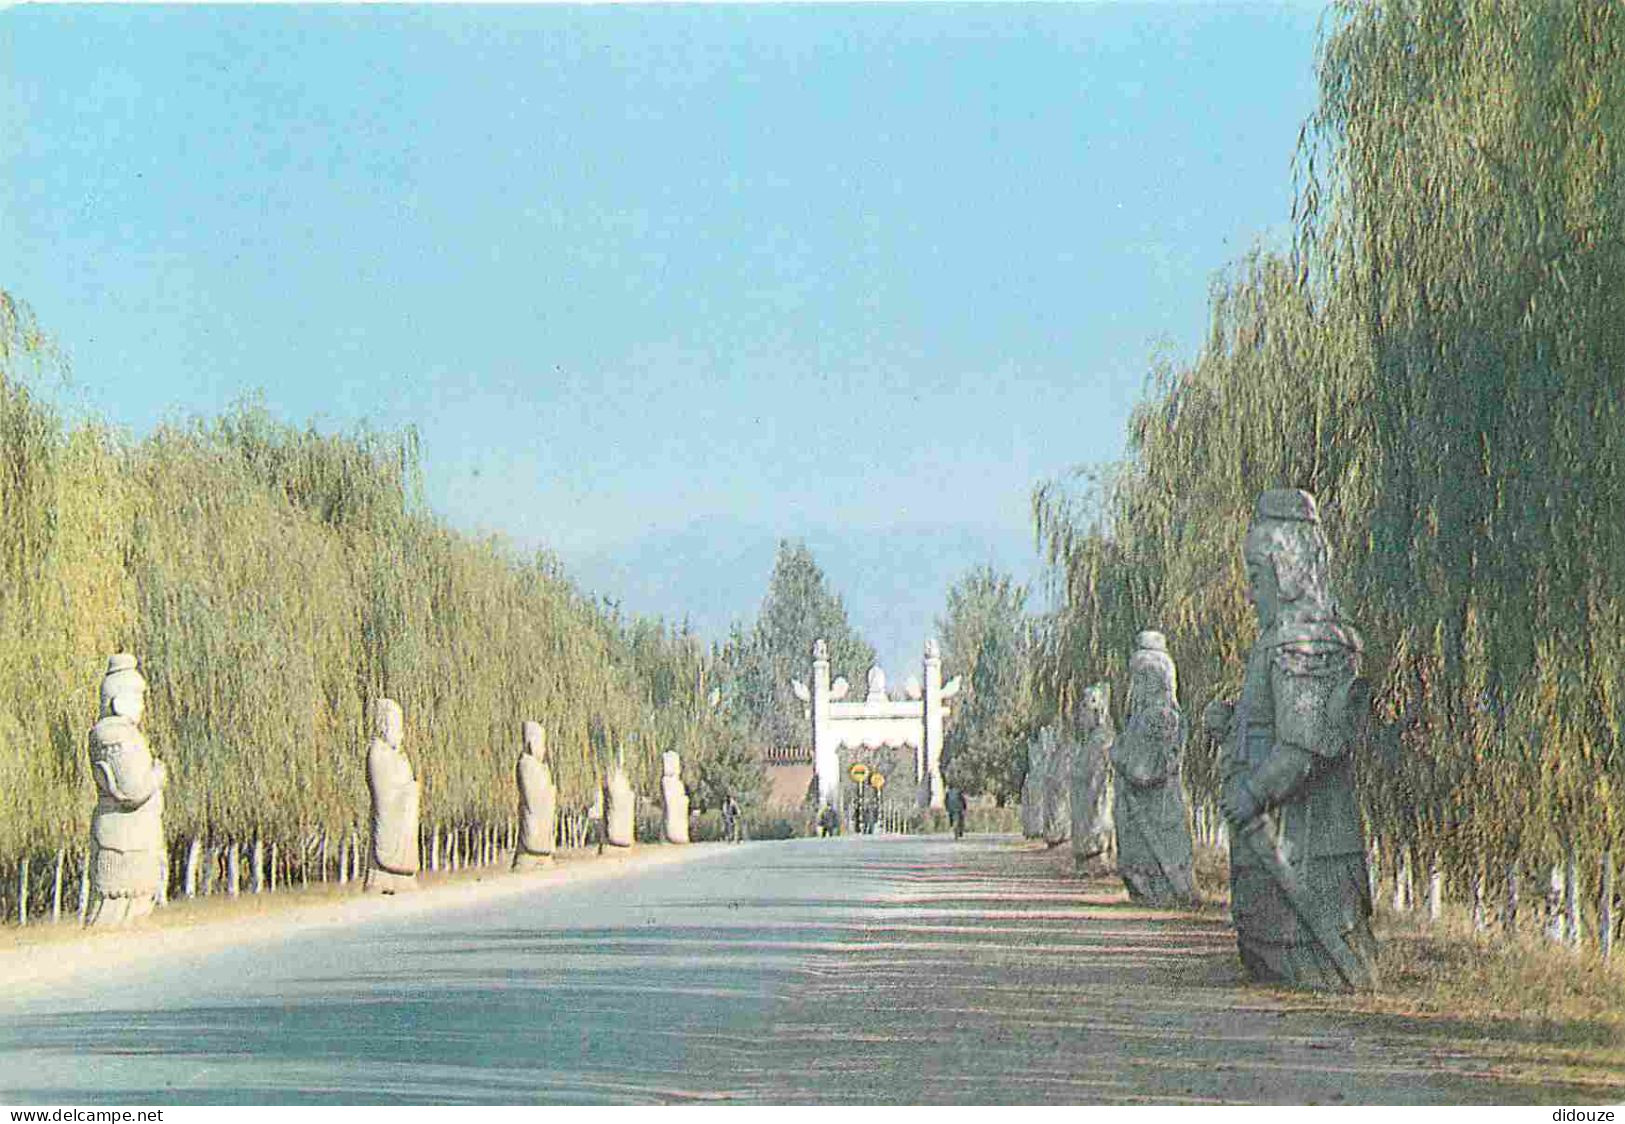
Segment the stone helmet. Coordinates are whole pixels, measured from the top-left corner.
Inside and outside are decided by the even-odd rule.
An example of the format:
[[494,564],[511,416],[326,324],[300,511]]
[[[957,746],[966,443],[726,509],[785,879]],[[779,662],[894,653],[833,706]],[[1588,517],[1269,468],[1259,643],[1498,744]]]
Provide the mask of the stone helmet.
[[1134,651],[1129,660],[1131,701],[1135,706],[1148,705],[1163,702],[1171,705],[1176,702],[1177,679],[1175,666],[1167,651],[1166,637],[1160,631],[1146,630],[1137,634]]
[[1092,729],[1106,721],[1109,715],[1109,685],[1103,682],[1094,684],[1084,689],[1080,697],[1080,718],[1085,729]]
[[533,720],[525,720],[522,724],[522,743],[524,751],[532,754],[537,757],[545,757],[546,749],[545,731],[541,723]]
[[137,657],[128,653],[118,653],[109,657],[99,693],[99,712],[101,717],[113,716],[130,717],[138,711],[140,703],[147,689],[147,684],[137,667]]
[[663,776],[667,778],[678,778],[681,767],[680,755],[675,751],[669,750],[662,753],[662,766]]
[[1282,605],[1332,608],[1329,580],[1330,547],[1322,527],[1314,495],[1298,489],[1271,489],[1260,494],[1245,541],[1244,554],[1247,558],[1268,563],[1274,572]]
[[381,697],[374,701],[374,726],[376,737],[391,745],[399,747],[403,739],[404,729],[404,716],[400,704],[393,699]]

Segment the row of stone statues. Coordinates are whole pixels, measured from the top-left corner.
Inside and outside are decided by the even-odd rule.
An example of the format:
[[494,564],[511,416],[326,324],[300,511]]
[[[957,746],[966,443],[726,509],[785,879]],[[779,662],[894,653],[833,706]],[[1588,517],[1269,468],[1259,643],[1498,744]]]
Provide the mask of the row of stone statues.
[[[141,728],[147,685],[132,654],[110,656],[100,689],[99,719],[88,734],[88,751],[98,799],[91,820],[91,861],[86,925],[122,924],[152,913],[164,878],[163,790],[168,776],[164,764],[154,758]],[[366,773],[370,799],[371,860],[364,884],[366,891],[391,894],[415,888],[421,865],[419,838],[422,787],[404,750],[404,715],[397,701],[382,697],[374,703],[375,732],[367,748]],[[526,720],[521,727],[522,746],[515,773],[519,802],[519,832],[513,868],[532,869],[552,862],[557,832],[557,792],[547,760],[544,730],[540,723]],[[619,761],[606,776],[593,815],[602,819],[606,843],[629,848],[635,841],[635,793]],[[663,755],[664,838],[669,843],[689,843],[689,799],[682,782],[680,755],[669,751]]]
[[[1243,545],[1248,591],[1259,625],[1238,701],[1217,700],[1204,709],[1203,728],[1221,746],[1221,804],[1230,830],[1231,912],[1244,969],[1257,982],[1323,989],[1371,987],[1375,958],[1364,840],[1354,792],[1351,748],[1370,711],[1369,685],[1359,676],[1360,636],[1340,615],[1329,581],[1329,548],[1312,495],[1284,488],[1261,495]],[[1177,701],[1177,673],[1162,632],[1139,633],[1131,659],[1128,719],[1120,738],[1113,730],[1103,683],[1084,691],[1075,744],[1048,730],[1032,743],[1022,811],[1024,833],[1056,845],[1070,835],[1074,860],[1081,871],[1098,863],[1115,833],[1117,868],[1132,901],[1184,907],[1197,903],[1188,810],[1179,772],[1188,729]],[[1062,804],[1070,804],[1065,831],[1056,817]],[[1114,799],[1106,808],[1108,765]]]

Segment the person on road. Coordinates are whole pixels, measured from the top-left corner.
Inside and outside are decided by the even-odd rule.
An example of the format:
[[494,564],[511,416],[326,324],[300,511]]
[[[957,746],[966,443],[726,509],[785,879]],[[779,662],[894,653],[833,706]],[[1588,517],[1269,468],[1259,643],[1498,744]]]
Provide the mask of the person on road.
[[741,807],[734,795],[730,793],[726,798],[724,806],[725,812],[726,838],[728,842],[737,843],[744,841],[744,819]]
[[956,839],[962,838],[965,833],[965,827],[967,807],[967,801],[963,792],[956,787],[950,787],[947,792],[945,798],[945,807]]
[[832,805],[826,804],[819,813],[817,820],[818,831],[821,837],[833,836],[839,833],[840,823],[840,817]]

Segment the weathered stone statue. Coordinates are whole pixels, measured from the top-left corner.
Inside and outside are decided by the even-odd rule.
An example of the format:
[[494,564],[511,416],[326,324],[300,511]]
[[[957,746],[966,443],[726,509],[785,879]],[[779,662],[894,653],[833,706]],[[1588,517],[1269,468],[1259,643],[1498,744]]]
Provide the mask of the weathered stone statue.
[[[1346,989],[1373,986],[1376,947],[1369,923],[1371,911],[1363,835],[1355,799],[1350,749],[1370,707],[1368,685],[1358,677],[1361,638],[1340,616],[1329,582],[1329,549],[1313,496],[1299,490],[1271,490],[1260,496],[1244,547],[1249,599],[1256,609],[1260,632],[1249,658],[1224,757],[1221,804],[1230,823],[1232,912],[1243,966],[1254,981],[1317,989]],[[1222,729],[1223,706],[1209,709]]]
[[1077,747],[1073,740],[1063,735],[1056,726],[1046,726],[1039,732],[1039,738],[1046,743],[1043,800],[1042,832],[1045,842],[1052,848],[1066,842],[1071,837],[1072,817],[1070,806],[1072,761]]
[[635,840],[635,796],[624,768],[618,762],[609,773],[607,786],[608,802],[606,821],[607,842],[613,847],[631,847]]
[[1110,753],[1115,740],[1115,732],[1109,711],[1107,685],[1098,684],[1083,691],[1079,728],[1081,740],[1073,753],[1070,778],[1071,789],[1070,810],[1072,819],[1071,842],[1076,871],[1083,872],[1102,860],[1111,840],[1113,825],[1109,795]]
[[539,722],[525,721],[522,726],[522,749],[516,764],[516,779],[519,792],[519,838],[513,865],[514,869],[534,868],[551,864],[554,852],[557,829],[557,792],[546,758],[545,732]]
[[666,843],[685,844],[690,842],[689,829],[689,797],[681,779],[681,756],[675,751],[668,751],[662,754],[662,794],[664,810],[664,835]]
[[1129,717],[1122,735],[1110,751],[1114,774],[1117,867],[1132,900],[1157,905],[1191,905],[1197,900],[1193,872],[1193,848],[1180,773],[1186,726],[1177,702],[1175,668],[1161,632],[1143,631],[1136,637],[1136,649],[1130,659]]
[[163,790],[168,776],[163,762],[154,759],[139,725],[143,717],[146,686],[133,655],[122,653],[110,656],[99,693],[99,718],[88,734],[89,762],[98,797],[91,819],[91,865],[86,925],[118,925],[146,916],[154,910],[163,874],[164,838],[162,828]]
[[1047,763],[1046,758],[1047,747],[1042,738],[1035,735],[1029,741],[1027,751],[1027,770],[1024,780],[1021,801],[1021,822],[1023,837],[1031,839],[1042,838],[1044,834],[1044,794],[1046,790]]
[[367,776],[371,799],[372,857],[364,885],[365,891],[388,894],[416,889],[420,864],[418,831],[421,787],[403,750],[404,720],[400,704],[388,698],[379,698],[374,702],[375,734],[368,747]]

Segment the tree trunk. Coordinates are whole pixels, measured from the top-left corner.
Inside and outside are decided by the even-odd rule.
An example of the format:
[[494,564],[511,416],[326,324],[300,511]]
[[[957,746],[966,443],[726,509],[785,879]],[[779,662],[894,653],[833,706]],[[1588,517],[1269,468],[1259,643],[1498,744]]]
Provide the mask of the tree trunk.
[[1517,860],[1507,863],[1505,878],[1505,896],[1502,915],[1502,923],[1504,932],[1509,938],[1515,935],[1519,902],[1519,872]]
[[87,849],[83,854],[80,870],[78,913],[79,924],[85,923],[88,914],[89,894],[89,882],[91,854]]
[[17,914],[19,926],[26,926],[28,922],[28,908],[30,861],[26,856],[20,860],[18,870],[18,887]]
[[1580,912],[1580,891],[1576,852],[1572,840],[1566,846],[1564,879],[1565,887],[1565,916],[1564,933],[1567,943],[1574,948],[1579,948],[1583,942],[1582,926]]
[[65,857],[65,848],[59,847],[56,856],[54,874],[52,904],[52,920],[53,924],[60,922],[63,880]]
[[1442,908],[1443,876],[1439,863],[1439,856],[1435,851],[1430,862],[1427,909],[1429,924],[1435,924],[1440,920]]
[[269,891],[273,893],[277,890],[279,846],[274,840],[269,847],[269,865],[267,882]]
[[184,896],[189,899],[197,897],[199,868],[201,859],[202,847],[201,836],[193,835],[188,850],[184,878]]
[[1562,863],[1556,863],[1550,870],[1544,906],[1544,928],[1547,939],[1555,943],[1561,943],[1564,937],[1563,924],[1563,906],[1564,888]]
[[236,840],[232,840],[227,845],[227,876],[228,896],[234,898],[240,895],[241,877],[241,869],[240,846]]
[[340,886],[348,885],[349,879],[349,843],[347,838],[341,839],[338,860],[338,872],[337,881]]
[[264,860],[265,852],[263,837],[257,834],[254,841],[251,856],[251,892],[258,895],[265,890]]
[[1397,855],[1394,892],[1392,902],[1394,912],[1405,912],[1411,908],[1412,899],[1411,878],[1411,849],[1405,846]]
[[1473,907],[1472,920],[1474,931],[1481,933],[1488,929],[1488,923],[1485,896],[1485,870],[1481,862],[1474,871],[1472,888],[1473,896]]
[[1611,956],[1614,933],[1614,879],[1615,869],[1612,849],[1605,849],[1601,861],[1600,884],[1598,908],[1599,918],[1598,933],[1600,954],[1606,962]]
[[160,867],[155,904],[155,908],[162,908],[167,906],[169,899],[169,884],[172,873],[172,868],[169,849],[166,843],[159,847]]
[[1373,839],[1370,845],[1367,870],[1368,880],[1368,895],[1373,903],[1380,899],[1380,878],[1382,853],[1380,844],[1377,840]]
[[211,842],[206,844],[206,852],[207,858],[203,865],[201,893],[205,896],[210,896],[215,892],[218,886],[220,875],[220,864],[222,860],[221,849],[219,845]]
[[430,855],[430,868],[431,872],[439,873],[441,866],[441,827],[437,822],[433,828]]

